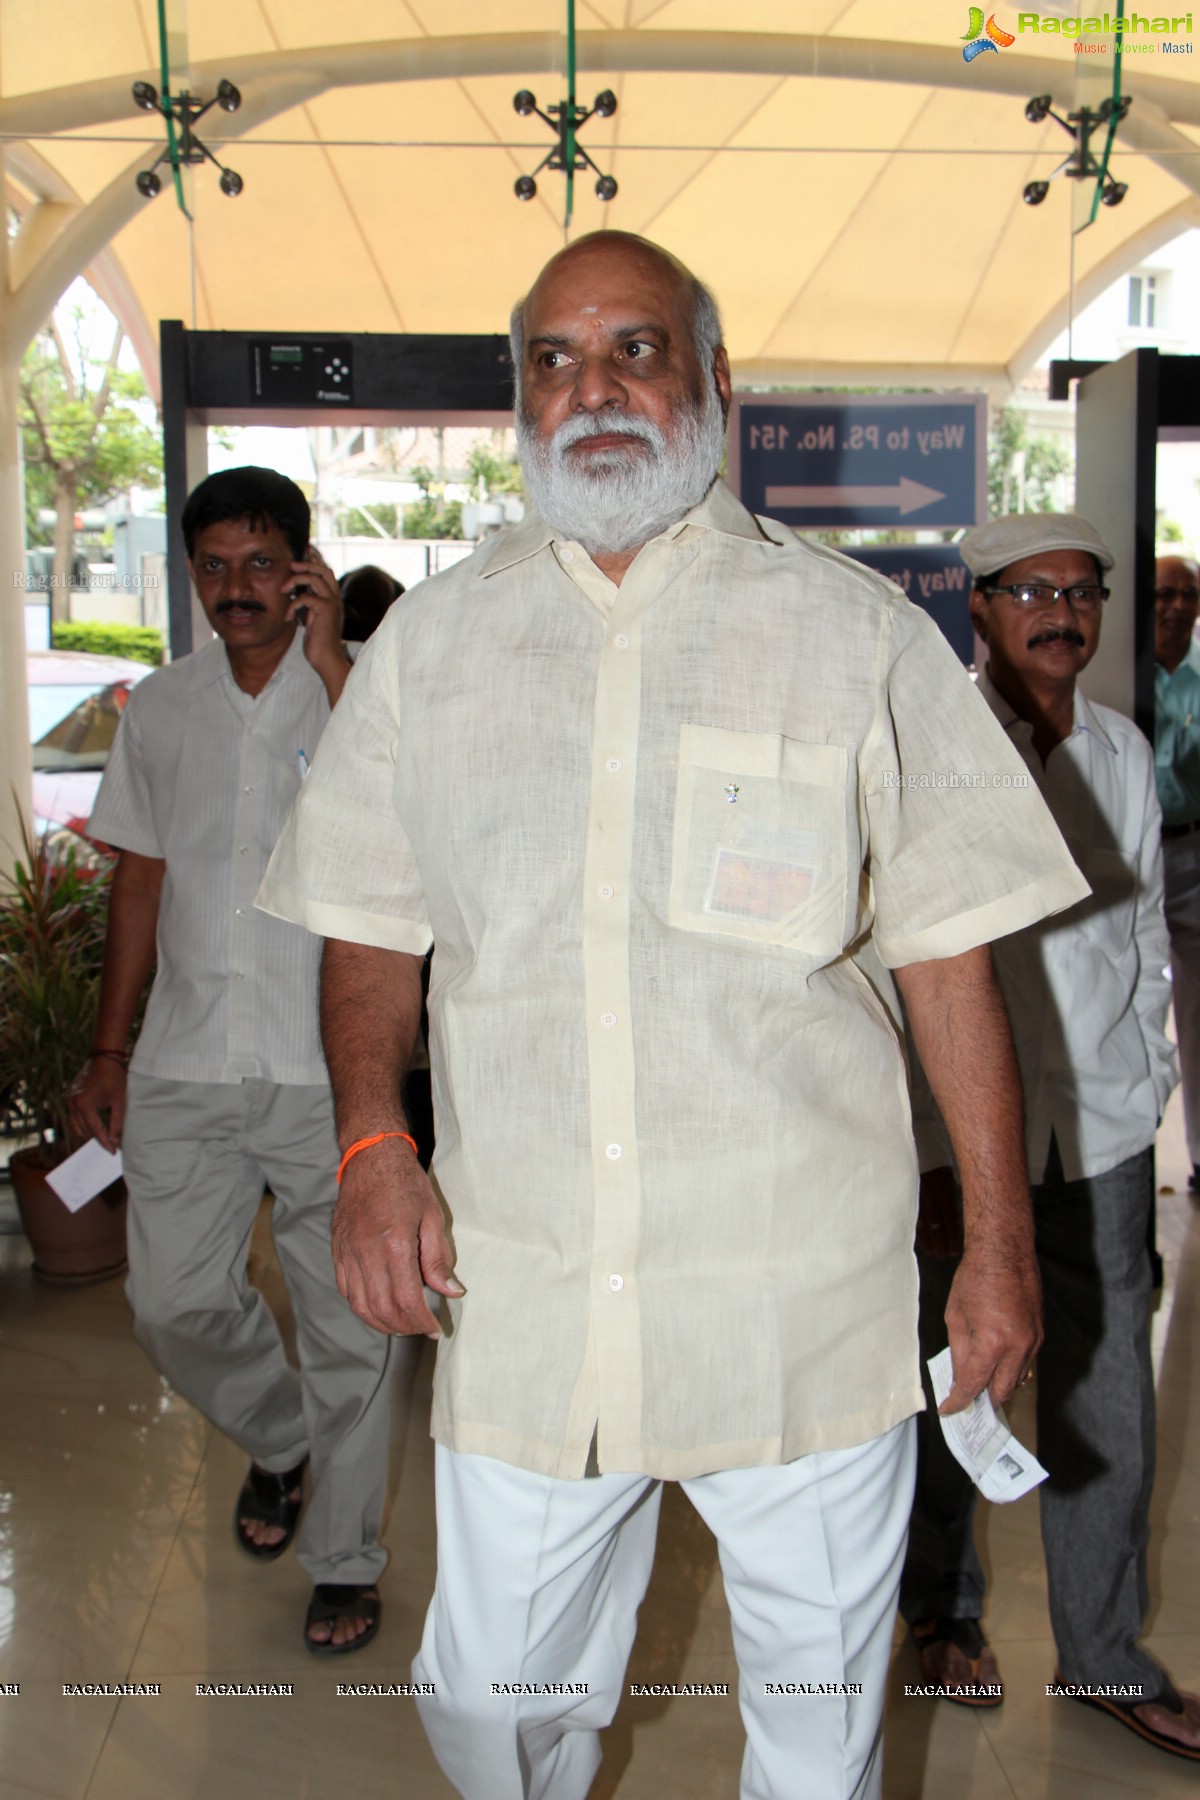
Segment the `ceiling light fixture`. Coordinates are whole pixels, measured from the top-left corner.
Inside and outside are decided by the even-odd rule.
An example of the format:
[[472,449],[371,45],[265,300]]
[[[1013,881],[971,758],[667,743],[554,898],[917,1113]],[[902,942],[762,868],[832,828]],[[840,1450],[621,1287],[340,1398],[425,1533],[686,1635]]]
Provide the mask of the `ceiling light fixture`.
[[569,226],[573,211],[575,173],[589,168],[596,176],[595,192],[600,201],[609,202],[618,193],[618,184],[613,176],[603,173],[578,141],[577,132],[593,116],[608,119],[617,112],[618,101],[612,90],[606,89],[597,94],[591,108],[579,106],[575,92],[575,17],[574,0],[567,0],[567,98],[542,110],[530,89],[520,89],[513,98],[513,108],[521,118],[537,114],[555,134],[556,143],[530,175],[521,175],[513,185],[516,198],[526,201],[533,199],[537,192],[536,176],[545,168],[563,172],[566,177],[566,200],[564,226]]

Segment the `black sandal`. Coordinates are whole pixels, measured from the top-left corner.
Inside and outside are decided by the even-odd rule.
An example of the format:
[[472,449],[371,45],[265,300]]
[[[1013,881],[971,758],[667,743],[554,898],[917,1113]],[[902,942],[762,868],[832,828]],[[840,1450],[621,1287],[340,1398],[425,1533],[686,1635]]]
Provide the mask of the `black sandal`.
[[[294,1490],[300,1488],[308,1460],[306,1456],[294,1469],[278,1474],[266,1472],[253,1462],[239,1494],[234,1516],[235,1534],[239,1546],[249,1555],[259,1560],[275,1560],[288,1549],[295,1534],[303,1504],[303,1493],[293,1497]],[[285,1536],[275,1544],[258,1544],[245,1533],[242,1521],[246,1519],[283,1529]]]
[[[1200,1761],[1200,1751],[1162,1733],[1136,1716],[1134,1708],[1150,1704],[1159,1704],[1174,1714],[1183,1715],[1183,1703],[1173,1684],[1164,1676],[1164,1686],[1158,1694],[1133,1700],[1080,1693],[1069,1693],[1065,1696],[1105,1713],[1149,1743],[1187,1760]],[[1056,1686],[1065,1687],[1061,1672],[1055,1669],[1054,1679]]]
[[[381,1602],[373,1584],[334,1584],[324,1583],[315,1585],[305,1620],[305,1644],[309,1652],[316,1656],[333,1656],[356,1652],[372,1641],[378,1632],[381,1619]],[[339,1644],[330,1640],[318,1641],[309,1636],[310,1629],[315,1623],[333,1622],[346,1617],[365,1618],[368,1622],[366,1629],[356,1637]]]

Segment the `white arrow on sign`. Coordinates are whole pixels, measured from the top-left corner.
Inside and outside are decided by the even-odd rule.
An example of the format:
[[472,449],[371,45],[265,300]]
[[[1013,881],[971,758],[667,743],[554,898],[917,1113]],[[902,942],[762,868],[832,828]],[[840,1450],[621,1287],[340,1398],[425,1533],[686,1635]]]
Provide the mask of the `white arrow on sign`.
[[896,508],[903,516],[946,497],[942,492],[902,477],[898,483],[887,486],[810,487],[782,486],[767,486],[765,500],[768,510],[775,507],[830,510],[854,507]]

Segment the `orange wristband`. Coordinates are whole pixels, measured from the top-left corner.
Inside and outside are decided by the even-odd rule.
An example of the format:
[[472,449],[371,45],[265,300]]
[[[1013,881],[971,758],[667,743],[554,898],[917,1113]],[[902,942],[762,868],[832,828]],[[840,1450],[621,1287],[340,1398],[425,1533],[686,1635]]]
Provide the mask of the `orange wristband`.
[[411,1146],[414,1155],[418,1155],[418,1147],[414,1138],[408,1133],[397,1131],[385,1131],[358,1140],[349,1147],[344,1154],[339,1165],[336,1178],[338,1185],[342,1183],[343,1173],[348,1163],[356,1154],[390,1138],[401,1138]]

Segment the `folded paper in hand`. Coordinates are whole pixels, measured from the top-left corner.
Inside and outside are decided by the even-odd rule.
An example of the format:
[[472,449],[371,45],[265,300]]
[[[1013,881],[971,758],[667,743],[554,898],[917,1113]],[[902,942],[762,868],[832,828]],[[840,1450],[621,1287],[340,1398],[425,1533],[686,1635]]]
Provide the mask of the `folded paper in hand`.
[[[1002,1412],[995,1410],[985,1390],[962,1412],[938,1416],[948,1448],[987,1499],[1003,1504],[1023,1496],[1048,1476],[1034,1456],[1014,1438]],[[952,1389],[953,1381],[951,1351],[947,1348],[927,1363],[937,1403],[940,1407]]]
[[70,1211],[76,1212],[122,1175],[123,1167],[120,1152],[110,1153],[103,1148],[97,1139],[91,1138],[77,1151],[47,1174],[46,1180]]

